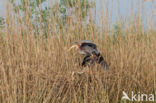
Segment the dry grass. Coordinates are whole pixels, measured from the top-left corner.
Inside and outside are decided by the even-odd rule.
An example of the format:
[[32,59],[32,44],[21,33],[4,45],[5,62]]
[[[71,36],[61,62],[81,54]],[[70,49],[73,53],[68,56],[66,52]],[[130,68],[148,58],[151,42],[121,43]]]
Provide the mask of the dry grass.
[[[111,30],[108,36],[105,28],[101,30],[100,34],[104,34],[103,37],[98,36],[98,31],[95,25],[91,21],[89,24],[89,29],[84,28],[79,25],[79,21],[74,25],[71,24],[69,19],[69,29],[62,28],[61,30],[56,30],[55,23],[55,18],[52,18],[54,21],[49,23],[49,27],[55,31],[51,35],[49,31],[46,32],[49,34],[47,39],[42,37],[42,33],[36,37],[34,36],[32,27],[31,18],[27,18],[27,24],[23,25],[19,23],[15,23],[13,17],[8,15],[8,19],[7,21],[8,25],[5,29],[5,32],[0,34],[0,102],[5,103],[117,103],[121,102],[122,92],[123,91],[130,93],[131,91],[144,93],[151,94],[151,93],[156,94],[156,70],[156,37],[155,32],[148,30],[144,34],[138,23],[132,23],[131,26],[127,27],[123,30],[122,29],[116,37],[112,34],[116,31]],[[74,81],[71,76],[73,71],[78,71],[82,69],[79,65],[79,59],[81,59],[74,51],[69,53],[67,50],[72,42],[82,39],[86,39],[91,40],[97,44],[99,50],[105,58],[110,66],[110,71],[101,70],[96,64],[94,67],[88,68],[92,71],[86,73],[79,76],[75,76]]]

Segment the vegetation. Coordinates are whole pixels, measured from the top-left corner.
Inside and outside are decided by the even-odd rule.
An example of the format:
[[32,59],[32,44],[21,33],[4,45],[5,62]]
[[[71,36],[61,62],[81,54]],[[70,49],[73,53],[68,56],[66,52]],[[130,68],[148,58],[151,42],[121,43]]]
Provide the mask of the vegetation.
[[[104,12],[100,15],[104,17],[99,20],[103,25],[99,28],[96,23],[96,19],[92,14],[91,10],[97,12],[94,3],[84,0],[85,2],[70,0],[62,0],[54,5],[48,7],[42,8],[41,4],[46,0],[30,0],[35,4],[31,5],[26,5],[31,1],[25,2],[28,0],[21,0],[23,4],[15,5],[13,1],[11,1],[14,6],[14,11],[8,6],[8,10],[6,24],[3,28],[0,28],[0,102],[3,103],[47,103],[121,103],[126,103],[126,101],[121,101],[121,97],[123,96],[122,91],[126,91],[129,95],[132,91],[136,93],[156,94],[156,45],[156,38],[155,31],[148,28],[144,32],[139,12],[133,17],[129,17],[132,19],[117,23],[113,28],[109,28],[109,20],[113,17],[108,16],[108,12]],[[72,76],[73,72],[82,70],[83,68],[79,66],[81,58],[78,54],[73,51],[68,53],[68,48],[70,47],[71,43],[83,39],[91,40],[96,43],[100,52],[101,52],[110,66],[110,71],[101,70],[98,65],[92,67],[88,67],[89,71],[81,75],[76,75]],[[72,10],[70,15],[68,10]],[[107,6],[103,9],[108,10]],[[35,7],[34,11],[30,10]],[[128,26],[127,23],[131,23]]]

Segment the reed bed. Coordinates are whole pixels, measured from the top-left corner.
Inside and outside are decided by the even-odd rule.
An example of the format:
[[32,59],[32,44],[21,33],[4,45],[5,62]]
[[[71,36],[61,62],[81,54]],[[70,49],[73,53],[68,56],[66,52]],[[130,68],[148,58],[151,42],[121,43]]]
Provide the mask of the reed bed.
[[[6,27],[2,30],[0,30],[0,102],[3,103],[121,103],[128,103],[125,101],[121,101],[121,97],[123,96],[122,91],[126,91],[129,95],[133,91],[136,93],[156,94],[156,39],[155,30],[147,28],[145,33],[139,16],[132,17],[133,22],[127,20],[119,22],[118,29],[114,28],[110,28],[108,24],[99,29],[92,19],[91,13],[89,17],[90,20],[87,27],[80,25],[82,16],[77,13],[77,21],[73,23],[69,18],[68,23],[68,28],[63,27],[58,29],[55,24],[58,19],[53,17],[49,18],[48,29],[46,29],[46,39],[45,37],[42,25],[39,26],[39,31],[37,35],[34,32],[33,23],[32,25],[33,20],[28,15],[32,13],[27,9],[27,16],[24,20],[25,24],[15,20],[16,16],[20,19],[20,15],[12,16],[9,6],[7,6],[8,11],[6,23]],[[81,63],[82,57],[74,51],[68,52],[68,49],[74,41],[83,40],[83,39],[90,40],[97,44],[99,50],[110,66],[110,70],[106,71],[102,69],[97,65],[86,68],[91,71],[80,75],[74,75],[73,79],[72,73],[76,71],[81,71],[83,68],[79,64]],[[111,16],[108,18],[107,12],[103,12],[104,16],[101,21],[108,23]],[[130,26],[126,26],[126,22],[131,22]]]

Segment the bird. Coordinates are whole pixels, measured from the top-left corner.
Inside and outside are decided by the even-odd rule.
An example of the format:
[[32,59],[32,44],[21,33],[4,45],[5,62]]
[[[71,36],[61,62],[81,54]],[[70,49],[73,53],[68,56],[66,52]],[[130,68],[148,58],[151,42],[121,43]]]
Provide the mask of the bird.
[[69,51],[71,51],[71,49],[76,48],[77,51],[78,49],[79,54],[85,55],[81,64],[82,67],[84,67],[95,64],[96,63],[101,65],[104,69],[109,70],[109,67],[107,63],[104,59],[100,52],[98,50],[96,44],[89,40],[82,40],[74,42],[70,48],[69,47]]

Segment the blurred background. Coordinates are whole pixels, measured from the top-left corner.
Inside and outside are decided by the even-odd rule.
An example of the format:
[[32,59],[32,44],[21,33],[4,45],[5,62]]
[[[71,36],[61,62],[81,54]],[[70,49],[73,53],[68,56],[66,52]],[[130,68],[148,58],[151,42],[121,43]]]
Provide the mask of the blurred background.
[[[92,12],[94,13],[91,15],[96,16],[97,25],[100,26],[102,25],[100,21],[101,16],[106,12],[108,13],[107,15],[110,19],[109,18],[109,23],[111,26],[116,23],[120,21],[121,20],[125,20],[127,18],[132,16],[133,18],[138,12],[141,17],[142,21],[143,22],[145,27],[146,27],[148,23],[149,28],[156,28],[156,0],[94,0],[95,4],[95,8],[94,9],[96,8],[96,15],[93,9]],[[10,1],[8,0],[0,0],[0,17],[6,17],[6,13],[7,11],[6,9],[7,1]],[[44,9],[44,7],[48,7],[52,4],[55,5],[55,2],[60,2],[60,0],[42,0],[45,2],[41,3],[41,4]],[[17,4],[20,4],[21,2],[21,0],[15,0],[13,1]]]

